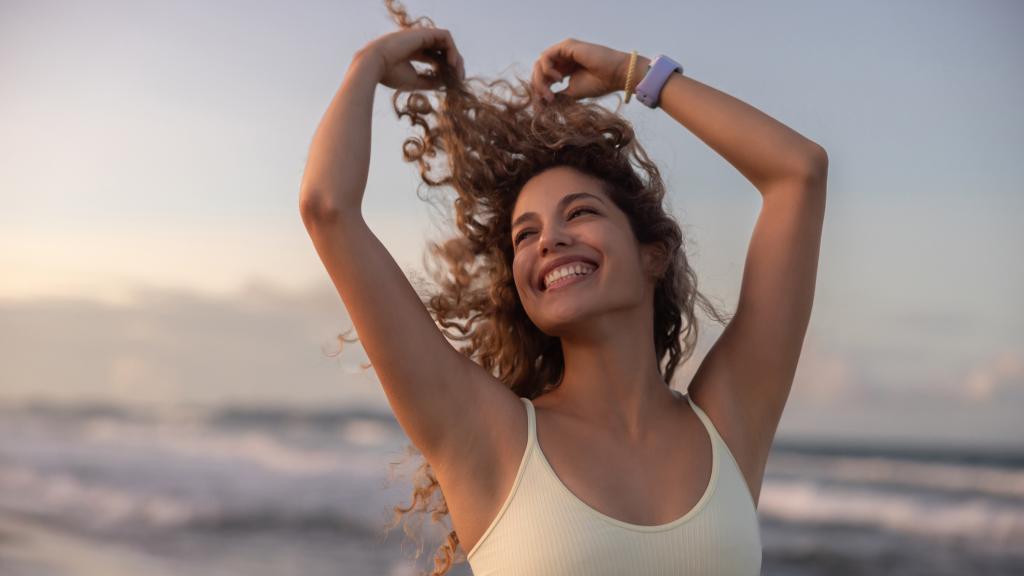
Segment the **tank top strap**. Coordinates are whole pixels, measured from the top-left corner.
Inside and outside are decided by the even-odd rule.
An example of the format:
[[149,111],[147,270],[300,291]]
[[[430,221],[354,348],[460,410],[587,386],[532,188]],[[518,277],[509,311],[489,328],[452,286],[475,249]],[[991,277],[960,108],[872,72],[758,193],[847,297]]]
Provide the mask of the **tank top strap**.
[[534,445],[537,443],[536,436],[536,423],[535,408],[530,399],[521,396],[520,399],[526,406],[527,420],[527,452]]
[[709,435],[713,438],[721,438],[716,428],[707,415],[693,400],[689,393],[684,394],[677,390],[673,389],[672,392],[679,397],[684,397],[688,402],[703,424]]

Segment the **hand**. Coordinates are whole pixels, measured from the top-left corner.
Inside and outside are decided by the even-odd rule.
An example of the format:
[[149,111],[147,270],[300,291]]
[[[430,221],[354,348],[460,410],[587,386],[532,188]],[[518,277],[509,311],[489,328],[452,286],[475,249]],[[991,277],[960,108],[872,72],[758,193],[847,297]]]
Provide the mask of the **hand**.
[[[366,44],[357,54],[357,58],[370,58],[379,68],[379,82],[391,88],[399,90],[438,89],[442,84],[438,67],[446,63],[456,71],[459,81],[465,78],[464,63],[448,30],[434,27],[414,27],[399,30],[382,36]],[[431,64],[431,69],[424,73],[419,73],[411,64],[411,60]]]
[[[602,96],[615,91],[625,89],[625,82],[631,54],[598,45],[569,38],[544,50],[534,65],[531,82],[538,102],[551,102],[555,95],[550,89],[550,85],[561,81],[566,75],[570,75],[568,87],[558,93],[576,99]],[[634,68],[634,84],[646,68],[648,60],[638,55],[637,62]]]

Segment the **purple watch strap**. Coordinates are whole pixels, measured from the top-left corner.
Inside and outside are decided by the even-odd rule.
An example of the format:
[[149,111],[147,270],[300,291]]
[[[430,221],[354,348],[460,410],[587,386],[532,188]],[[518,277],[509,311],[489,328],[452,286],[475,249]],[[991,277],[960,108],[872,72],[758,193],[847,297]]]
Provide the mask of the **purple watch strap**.
[[635,89],[635,95],[640,102],[650,108],[657,108],[661,90],[671,74],[677,70],[683,74],[683,66],[663,54],[656,57],[650,66],[649,70]]

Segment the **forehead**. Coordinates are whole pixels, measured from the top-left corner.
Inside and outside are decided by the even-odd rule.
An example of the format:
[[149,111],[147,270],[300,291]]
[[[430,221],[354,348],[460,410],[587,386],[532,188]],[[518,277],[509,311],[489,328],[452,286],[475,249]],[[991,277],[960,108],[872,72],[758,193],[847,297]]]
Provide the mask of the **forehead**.
[[607,198],[600,179],[578,171],[570,167],[560,166],[545,171],[535,176],[526,183],[521,190],[515,204],[512,215],[513,226],[528,217],[537,215],[533,211],[545,211],[578,198],[606,202]]

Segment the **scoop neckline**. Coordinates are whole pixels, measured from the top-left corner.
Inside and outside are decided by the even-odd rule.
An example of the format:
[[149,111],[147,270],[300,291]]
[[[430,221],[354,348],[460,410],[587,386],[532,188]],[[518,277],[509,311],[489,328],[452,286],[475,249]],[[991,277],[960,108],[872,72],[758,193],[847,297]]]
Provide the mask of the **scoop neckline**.
[[578,503],[583,509],[605,521],[625,529],[641,532],[658,532],[672,529],[686,523],[698,514],[707,504],[713,494],[719,472],[720,462],[719,450],[717,446],[713,435],[700,409],[692,400],[688,394],[684,395],[673,389],[672,392],[678,396],[685,397],[701,422],[711,446],[711,455],[712,459],[711,472],[708,482],[700,498],[692,508],[679,517],[666,523],[655,525],[647,525],[635,524],[614,518],[596,509],[584,501],[565,485],[546,457],[539,442],[539,436],[536,430],[536,412],[531,400],[527,399],[533,412],[533,431],[532,438],[541,461],[546,469],[550,472],[559,488],[572,500]]

